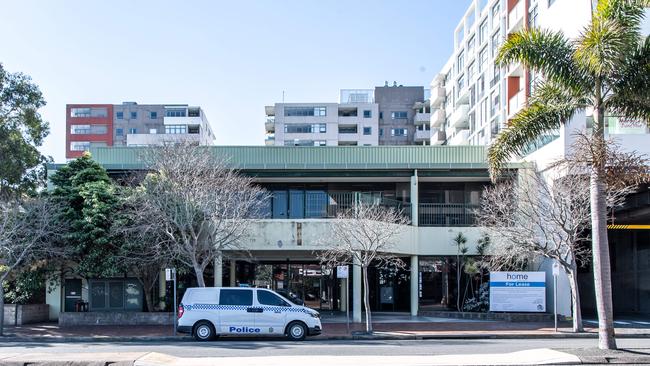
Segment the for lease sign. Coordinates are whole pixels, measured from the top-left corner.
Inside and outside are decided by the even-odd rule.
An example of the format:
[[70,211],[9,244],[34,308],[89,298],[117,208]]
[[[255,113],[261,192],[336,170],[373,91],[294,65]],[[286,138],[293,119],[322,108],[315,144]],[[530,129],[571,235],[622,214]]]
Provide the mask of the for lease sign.
[[546,312],[546,279],[545,272],[490,272],[490,311],[499,312]]

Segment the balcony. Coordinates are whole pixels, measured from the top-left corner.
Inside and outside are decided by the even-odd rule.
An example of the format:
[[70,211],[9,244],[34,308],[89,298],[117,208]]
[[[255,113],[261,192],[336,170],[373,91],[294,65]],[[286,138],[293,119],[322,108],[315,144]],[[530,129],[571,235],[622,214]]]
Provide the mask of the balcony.
[[525,15],[526,11],[525,6],[526,1],[522,0],[519,0],[515,6],[509,11],[508,16],[508,34],[516,32],[524,28]]
[[265,106],[265,114],[268,116],[275,116],[275,106],[273,105],[271,106]]
[[265,140],[265,145],[270,146],[276,145],[275,144],[275,136],[273,135],[268,135]]
[[431,127],[439,127],[443,125],[441,124],[444,124],[446,116],[445,115],[445,110],[443,109],[434,109],[430,116],[430,123]]
[[431,139],[431,145],[441,145],[445,143],[446,141],[446,132],[442,130],[435,130],[437,131],[433,131]]
[[521,110],[525,104],[525,94],[524,90],[521,90],[518,92],[508,100],[508,119],[512,118],[515,114]]
[[426,124],[426,125],[430,124],[431,113],[428,113],[416,112],[414,119],[414,124],[417,125],[421,125]]
[[469,129],[463,129],[465,130],[461,130],[457,131],[455,135],[448,140],[448,145],[468,145]]
[[265,130],[267,133],[274,132],[275,132],[275,118],[273,117],[267,117],[265,124]]
[[512,63],[507,66],[506,71],[506,77],[516,77],[523,78],[525,74],[524,69],[521,63],[517,62],[516,63]]
[[470,96],[470,92],[469,87],[466,86],[464,87],[458,91],[458,98],[456,102],[458,104],[468,104],[469,102]]
[[449,119],[450,123],[450,127],[455,128],[464,128],[468,127],[468,117],[469,105],[459,105],[454,111],[451,115]]
[[414,140],[417,141],[429,141],[431,138],[432,134],[431,130],[424,130],[416,129],[414,136]]
[[439,85],[431,88],[431,92],[430,103],[432,108],[435,108],[440,106],[444,103],[446,96],[446,91],[444,87]]
[[469,226],[473,226],[476,224],[476,220],[474,212],[478,209],[478,205],[464,204],[438,203],[420,203],[418,207],[418,226],[435,226],[448,227]]

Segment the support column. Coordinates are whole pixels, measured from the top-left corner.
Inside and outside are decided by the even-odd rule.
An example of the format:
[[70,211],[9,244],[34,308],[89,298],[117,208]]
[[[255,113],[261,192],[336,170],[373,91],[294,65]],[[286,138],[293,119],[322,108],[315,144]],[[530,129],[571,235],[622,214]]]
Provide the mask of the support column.
[[223,261],[223,257],[221,253],[219,253],[216,257],[214,263],[214,287],[222,287],[223,285],[223,266],[222,268]]
[[230,287],[235,287],[236,285],[236,260],[232,259],[234,260],[230,260]]
[[362,279],[361,268],[360,263],[355,256],[353,268],[353,292],[352,296],[353,304],[353,322],[358,323],[362,322]]
[[411,221],[413,226],[419,226],[419,216],[418,212],[419,204],[418,181],[418,176],[417,171],[415,169],[414,174],[411,178],[410,191],[411,213]]
[[164,268],[160,270],[159,277],[159,284],[158,288],[159,300],[159,304],[160,308],[164,309],[166,294],[166,275],[165,270]]
[[410,310],[411,316],[418,316],[419,300],[419,263],[417,255],[412,255],[410,263]]

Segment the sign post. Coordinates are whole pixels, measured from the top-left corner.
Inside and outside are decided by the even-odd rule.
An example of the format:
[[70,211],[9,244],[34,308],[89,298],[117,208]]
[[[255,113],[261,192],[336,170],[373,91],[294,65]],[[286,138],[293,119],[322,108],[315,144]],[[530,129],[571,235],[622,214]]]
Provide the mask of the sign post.
[[177,287],[176,280],[176,268],[165,268],[166,281],[173,281],[173,304],[174,312],[173,331],[173,335],[176,337],[177,333],[178,313],[176,287]]
[[346,302],[346,318],[347,330],[350,334],[350,330],[349,307],[349,285],[348,281],[349,277],[349,268],[346,264],[342,266],[337,266],[337,278],[344,279],[345,286]]
[[554,325],[555,331],[557,334],[557,327],[558,329],[557,320],[557,280],[559,273],[559,264],[557,261],[553,263],[553,268],[554,290]]

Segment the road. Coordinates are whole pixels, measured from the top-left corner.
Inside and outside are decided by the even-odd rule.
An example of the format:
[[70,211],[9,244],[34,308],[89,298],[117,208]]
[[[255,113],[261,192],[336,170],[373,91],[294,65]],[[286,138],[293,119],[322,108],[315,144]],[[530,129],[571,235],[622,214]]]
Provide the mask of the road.
[[[369,355],[376,356],[405,356],[428,355],[505,353],[530,349],[547,348],[561,349],[592,348],[597,346],[597,339],[487,339],[376,341],[305,341],[296,343],[278,340],[222,340],[207,343],[185,342],[134,342],[124,343],[92,342],[86,343],[0,342],[0,354],[24,354],[41,353],[56,354],[73,353],[156,352],[181,357],[253,357],[276,356],[357,356]],[[650,338],[640,339],[625,338],[617,340],[620,348],[631,349],[637,352],[650,353]]]

